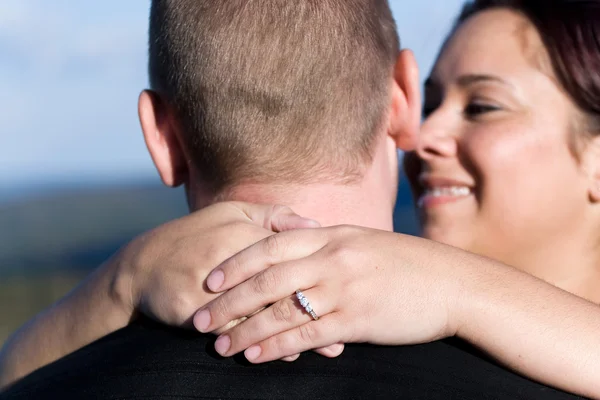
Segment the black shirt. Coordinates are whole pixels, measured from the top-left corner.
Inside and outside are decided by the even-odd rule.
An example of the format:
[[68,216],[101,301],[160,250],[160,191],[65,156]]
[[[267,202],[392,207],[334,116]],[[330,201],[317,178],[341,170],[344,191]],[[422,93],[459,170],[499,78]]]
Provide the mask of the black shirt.
[[498,366],[464,343],[454,339],[413,346],[384,347],[365,344],[347,345],[343,355],[332,360],[307,351],[294,363],[276,362],[253,366],[244,360],[242,355],[226,359],[219,357],[213,349],[214,336],[165,327],[147,320],[141,320],[29,375],[0,396],[1,400],[16,399],[291,399],[342,399],[365,398],[416,399],[546,399],[572,399],[576,397],[533,382]]

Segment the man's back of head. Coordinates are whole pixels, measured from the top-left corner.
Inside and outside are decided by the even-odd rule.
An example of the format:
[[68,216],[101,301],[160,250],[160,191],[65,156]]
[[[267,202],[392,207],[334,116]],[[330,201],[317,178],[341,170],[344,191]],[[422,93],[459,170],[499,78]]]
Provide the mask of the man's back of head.
[[365,164],[371,163],[376,135],[384,126],[391,99],[390,85],[399,51],[399,42],[390,9],[386,0],[238,0],[230,1],[194,0],[153,0],[151,9],[150,24],[149,69],[151,88],[169,108],[186,161],[197,171],[197,179],[216,194],[242,182],[261,183],[309,183],[322,181],[342,183],[361,178]]

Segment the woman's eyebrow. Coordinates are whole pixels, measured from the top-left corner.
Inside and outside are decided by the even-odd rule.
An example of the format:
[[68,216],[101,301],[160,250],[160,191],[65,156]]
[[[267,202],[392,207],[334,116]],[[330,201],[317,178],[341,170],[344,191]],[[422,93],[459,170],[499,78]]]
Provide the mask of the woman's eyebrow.
[[[513,87],[512,84],[499,77],[493,75],[483,74],[466,74],[458,77],[456,81],[457,85],[461,87],[467,87],[475,84],[481,82],[494,82],[502,84],[506,86]],[[440,86],[438,81],[433,77],[428,77],[424,83],[424,87],[427,88],[437,87]]]
[[506,86],[513,87],[513,85],[501,78],[493,75],[481,74],[467,74],[465,75],[461,75],[456,81],[459,87],[467,87],[480,82],[494,82],[499,83]]

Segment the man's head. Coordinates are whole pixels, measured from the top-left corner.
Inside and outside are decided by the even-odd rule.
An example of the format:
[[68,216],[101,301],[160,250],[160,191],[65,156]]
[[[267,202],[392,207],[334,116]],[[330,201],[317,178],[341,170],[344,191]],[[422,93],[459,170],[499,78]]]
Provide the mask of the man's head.
[[413,140],[419,118],[414,109],[413,86],[417,85],[413,58],[409,53],[399,57],[399,44],[394,22],[386,0],[237,0],[222,2],[207,0],[153,0],[150,19],[149,72],[152,92],[144,92],[140,100],[140,116],[148,147],[165,183],[172,185],[184,183],[199,187],[215,196],[239,184],[298,184],[323,183],[346,184],[360,180],[375,157],[378,139],[388,132],[405,145]]

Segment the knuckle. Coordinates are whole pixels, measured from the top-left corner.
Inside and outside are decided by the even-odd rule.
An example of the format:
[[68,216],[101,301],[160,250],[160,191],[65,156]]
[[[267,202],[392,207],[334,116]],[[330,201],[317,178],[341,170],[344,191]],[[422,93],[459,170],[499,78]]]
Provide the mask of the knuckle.
[[355,258],[356,255],[354,249],[347,245],[336,245],[332,250],[332,256],[336,263],[343,265],[345,265]]
[[184,294],[178,293],[172,296],[170,300],[170,305],[169,309],[171,310],[170,314],[171,314],[168,318],[169,320],[176,321],[177,324],[181,323],[194,313],[195,309],[192,301],[190,297]]
[[233,221],[223,226],[222,233],[227,236],[230,236],[232,231],[234,231],[239,234],[243,234],[249,231],[254,226],[247,222],[237,221]]
[[333,228],[337,231],[335,232],[340,235],[345,237],[350,236],[356,233],[357,229],[355,226],[349,225],[340,225],[336,227]]
[[283,241],[280,235],[272,235],[266,238],[264,242],[264,249],[267,256],[271,258],[276,258],[280,255],[283,250]]
[[298,335],[295,331],[290,331],[280,334],[268,339],[269,346],[279,357],[286,356],[295,354],[300,353],[313,347],[311,344],[308,345],[300,340],[299,341]]
[[[354,324],[349,327],[348,328],[345,333],[346,338],[345,342],[350,343],[359,342],[364,341],[366,337],[368,337],[366,334],[367,332],[364,327],[360,327]],[[366,323],[365,326],[369,326]]]
[[193,250],[195,245],[194,240],[195,238],[187,236],[182,237],[178,237],[174,242],[171,247],[171,251],[176,254],[189,253],[192,248]]
[[281,302],[277,303],[271,307],[274,319],[279,322],[291,322],[293,318],[293,310],[290,302],[286,301]]
[[307,344],[311,344],[317,341],[318,337],[318,332],[314,324],[310,323],[302,325],[298,328],[299,336],[301,341]]
[[272,207],[271,213],[273,216],[281,214],[292,214],[293,212],[291,208],[287,206],[278,204],[274,205]]
[[227,259],[221,263],[221,269],[229,279],[234,279],[241,274],[242,274],[243,268],[241,260],[239,255],[237,256],[233,256]]
[[197,242],[207,242],[206,247],[211,249],[212,253],[206,252],[211,259],[217,259],[221,262],[232,256],[244,248],[263,238],[258,236],[256,227],[245,222],[232,222],[221,227],[219,231],[203,237],[202,241],[198,240]]
[[187,290],[191,293],[197,293],[203,290],[205,278],[207,273],[198,267],[194,266],[187,271],[186,270],[185,277],[185,282],[184,284]]
[[228,321],[236,317],[231,314],[231,309],[229,305],[226,301],[220,301],[222,298],[218,298],[213,304],[211,308],[211,315],[214,320],[219,322],[224,321]]
[[[200,242],[204,248],[203,252],[199,255],[202,262],[200,265],[204,264],[205,265],[210,266],[211,269],[222,263],[237,252],[234,250],[226,237],[218,239],[214,237],[205,237],[195,241],[197,247]],[[230,234],[228,238],[232,238]]]
[[282,334],[269,338],[265,343],[272,353],[282,354],[283,355],[288,354],[293,347],[292,343],[288,336],[289,335]]
[[268,294],[272,293],[276,286],[276,278],[269,269],[255,276],[254,281],[254,287],[256,292],[261,295]]
[[204,255],[203,259],[207,261],[211,264],[217,264],[220,260],[224,260],[223,247],[217,244],[208,242],[204,244],[205,248],[203,254]]

